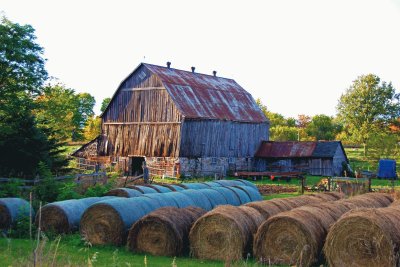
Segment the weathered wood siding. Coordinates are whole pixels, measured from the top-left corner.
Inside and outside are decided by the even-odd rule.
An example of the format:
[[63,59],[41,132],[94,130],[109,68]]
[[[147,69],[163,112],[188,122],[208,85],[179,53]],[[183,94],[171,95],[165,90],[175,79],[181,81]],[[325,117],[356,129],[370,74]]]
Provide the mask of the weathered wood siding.
[[267,122],[263,123],[244,123],[228,121],[214,120],[185,120],[182,125],[181,141],[180,148],[180,157],[253,157],[262,140],[268,140],[269,134],[269,125]]
[[181,115],[165,88],[157,77],[148,72],[146,68],[140,68],[122,83],[112,101],[103,116],[102,127],[102,137],[99,143],[99,155],[118,156],[142,156],[165,157],[173,157],[178,155],[181,126]]

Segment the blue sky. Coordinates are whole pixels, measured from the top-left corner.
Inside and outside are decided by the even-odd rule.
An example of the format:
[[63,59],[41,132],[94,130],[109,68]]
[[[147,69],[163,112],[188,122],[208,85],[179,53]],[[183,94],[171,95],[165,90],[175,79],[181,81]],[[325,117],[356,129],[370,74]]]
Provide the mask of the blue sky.
[[120,82],[141,62],[163,65],[168,61],[172,61],[172,67],[189,70],[194,65],[197,72],[210,74],[217,69],[218,75],[234,79],[256,98],[260,98],[268,109],[288,117],[296,117],[300,114],[313,115],[320,114],[335,115],[338,99],[359,75],[374,73],[400,90],[400,0],[315,0],[213,1],[209,0],[197,1],[170,0],[166,1],[90,1],[0,0],[0,8],[8,18],[21,24],[31,24],[36,30],[38,41],[45,49],[48,73],[78,92],[89,92],[97,99],[96,112],[99,113],[99,105],[103,98],[112,96]]

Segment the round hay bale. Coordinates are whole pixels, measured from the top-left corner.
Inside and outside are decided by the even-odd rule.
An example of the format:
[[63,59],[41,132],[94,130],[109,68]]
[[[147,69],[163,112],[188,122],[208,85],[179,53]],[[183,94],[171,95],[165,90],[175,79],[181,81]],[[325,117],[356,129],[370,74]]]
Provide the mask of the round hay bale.
[[244,205],[247,206],[257,210],[264,218],[265,219],[267,219],[272,216],[282,211],[280,209],[270,201],[254,201],[256,202],[251,202]]
[[162,193],[153,193],[149,194],[144,194],[143,197],[146,197],[154,200],[158,202],[160,206],[165,207],[178,207],[178,203],[177,202],[174,198],[169,195]]
[[210,187],[219,187],[224,186],[219,183],[215,182],[205,182],[202,184],[205,184],[209,186]]
[[233,186],[240,189],[247,193],[251,200],[252,201],[258,201],[262,200],[262,197],[259,191],[258,190],[251,186]]
[[171,192],[176,191],[183,190],[182,186],[181,188],[180,186],[178,190],[175,190],[177,189],[173,186],[172,185],[172,184],[163,183],[161,184],[153,184],[151,185],[156,185],[165,187],[169,189],[170,189]]
[[222,194],[225,198],[227,202],[227,204],[235,206],[237,206],[241,205],[241,202],[238,196],[235,192],[231,190],[226,187],[215,187],[211,189],[214,190],[215,190]]
[[258,190],[257,186],[253,183],[249,181],[241,179],[237,179],[235,180],[241,183],[241,185],[249,186],[254,188]]
[[219,205],[224,205],[228,204],[226,198],[219,192],[215,190],[211,189],[201,189],[200,191],[208,198],[212,206],[212,208],[214,208]]
[[95,203],[100,201],[115,198],[111,196],[105,197],[93,197],[81,199],[76,199],[61,201],[50,203],[42,207],[41,211],[36,216],[35,223],[37,227],[39,224],[39,216],[41,220],[40,224],[42,231],[50,231],[54,232],[58,234],[66,233],[70,233],[78,230],[80,221],[83,214],[89,206]]
[[257,260],[264,263],[309,266],[322,262],[322,248],[329,228],[335,222],[345,213],[354,208],[363,207],[383,207],[388,204],[388,200],[386,196],[382,196],[365,194],[350,199],[316,203],[306,206],[304,206],[280,213],[270,218],[260,226],[257,232],[254,245],[254,253]]
[[346,196],[342,193],[336,192],[322,192],[324,193],[312,194],[312,196],[323,199],[323,200],[328,201],[335,201],[341,199],[342,199]]
[[233,191],[237,196],[239,198],[241,206],[243,204],[245,204],[251,202],[251,200],[248,194],[242,190],[238,188],[234,187],[225,187]]
[[189,206],[196,206],[196,204],[194,200],[185,194],[184,194],[181,192],[170,192],[172,193],[168,193],[164,194],[167,195],[173,199],[177,203],[177,207],[180,208],[185,208]]
[[34,212],[29,202],[23,199],[19,198],[0,198],[0,229],[7,229],[11,227],[18,219],[26,216],[30,216],[30,211],[34,217]]
[[302,195],[302,196],[286,198],[281,200],[285,200],[291,207],[296,208],[301,206],[308,205],[312,204],[319,203],[323,202],[325,200],[323,198],[319,198],[311,195],[311,196]]
[[184,188],[189,189],[206,189],[210,188],[209,186],[203,183],[183,183],[181,184]]
[[389,207],[378,209],[367,209],[355,210],[347,213],[338,220],[331,228],[327,236],[324,248],[324,253],[329,266],[399,266],[400,230],[400,212],[399,208]]
[[118,188],[114,189],[111,189],[104,195],[109,196],[125,197],[127,198],[131,197],[135,197],[143,195],[143,193],[137,190],[129,188]]
[[[249,252],[251,245],[252,236],[256,229],[256,221],[262,220],[262,215],[254,209],[247,207],[241,208],[229,205],[222,205],[207,213],[198,219],[194,224],[189,235],[191,254],[195,257],[202,259],[221,260],[225,261],[238,260],[242,259],[243,255]],[[252,219],[253,215],[260,218],[261,219]]]
[[152,211],[162,207],[159,201],[143,196],[142,197],[128,198],[116,198],[98,202],[89,207],[84,213],[80,222],[80,235],[92,244],[98,245],[103,244],[123,245],[126,241],[127,233],[132,224]]
[[221,185],[226,187],[227,186],[243,186],[244,184],[236,180],[215,180],[215,183],[217,183]]
[[165,256],[176,256],[187,255],[189,246],[188,237],[191,226],[197,219],[205,213],[205,211],[199,208],[190,207],[186,208],[164,207],[152,212],[141,219],[134,224],[129,231],[127,245],[128,249],[132,251],[139,252],[148,253],[152,255]]
[[182,191],[186,189],[188,189],[181,186],[178,184],[170,184],[169,186],[175,190],[173,191]]
[[179,192],[186,195],[187,196],[192,199],[195,204],[194,206],[201,208],[207,211],[211,210],[213,207],[213,206],[208,197],[200,190],[186,189],[188,190],[181,191]]
[[143,186],[149,187],[154,189],[159,193],[166,193],[174,191],[164,186],[155,184],[147,184]]
[[147,186],[137,185],[135,186],[131,185],[127,187],[133,189],[134,189],[139,191],[144,194],[154,193],[158,193],[159,192],[155,189]]

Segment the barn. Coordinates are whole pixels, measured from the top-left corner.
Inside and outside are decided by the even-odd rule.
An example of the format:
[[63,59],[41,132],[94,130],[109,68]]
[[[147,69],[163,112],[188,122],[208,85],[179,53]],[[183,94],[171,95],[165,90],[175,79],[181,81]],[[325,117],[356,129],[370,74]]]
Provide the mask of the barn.
[[342,162],[349,163],[344,149],[340,141],[306,141],[302,142],[290,141],[281,141],[277,142],[271,141],[263,141],[255,154],[255,169],[258,171],[278,171],[282,172],[299,171],[305,172],[311,175],[340,176],[343,170]]
[[196,73],[194,67],[189,71],[174,69],[169,62],[166,67],[142,63],[119,85],[108,106],[101,116],[102,122],[102,135],[73,154],[77,157],[109,157],[112,162],[128,173],[133,175],[142,173],[141,165],[144,160],[152,174],[164,174],[168,176],[212,176],[216,174],[225,175],[229,172],[252,170],[254,155],[263,140],[269,140],[269,122],[254,100],[252,96],[233,80],[217,76],[215,71],[212,75]]

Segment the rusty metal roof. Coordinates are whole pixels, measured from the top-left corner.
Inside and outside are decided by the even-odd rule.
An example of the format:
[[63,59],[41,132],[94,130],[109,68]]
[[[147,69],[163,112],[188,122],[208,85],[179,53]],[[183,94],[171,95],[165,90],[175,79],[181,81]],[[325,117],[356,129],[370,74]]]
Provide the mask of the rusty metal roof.
[[273,158],[282,158],[305,157],[311,157],[316,146],[316,142],[307,142],[285,141],[281,142],[263,141],[255,155],[256,157]]
[[186,71],[143,63],[144,66],[157,76],[158,76],[169,93],[177,107],[186,118],[198,119],[215,119],[245,122],[267,122],[268,120],[257,105],[251,95],[232,79]]
[[347,157],[341,142],[339,141],[307,141],[303,142],[295,141],[263,141],[257,151],[255,155],[256,157],[267,158],[298,158],[302,157],[323,158],[333,158],[339,145],[343,151],[347,162]]

